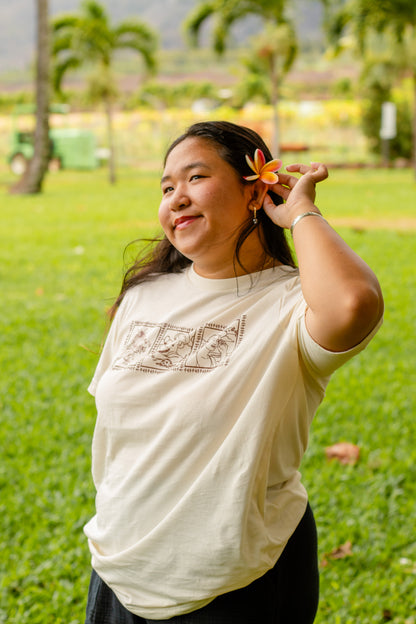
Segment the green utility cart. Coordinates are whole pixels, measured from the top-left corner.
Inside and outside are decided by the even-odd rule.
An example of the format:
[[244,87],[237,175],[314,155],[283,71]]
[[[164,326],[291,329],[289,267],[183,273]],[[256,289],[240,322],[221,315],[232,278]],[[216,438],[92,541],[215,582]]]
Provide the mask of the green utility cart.
[[[69,169],[92,170],[99,166],[100,162],[94,133],[88,130],[75,128],[51,128],[49,132],[50,144],[50,169]],[[34,116],[35,108],[30,106],[18,106],[13,113],[13,127],[11,139],[11,147],[8,158],[11,170],[17,175],[23,174],[29,161],[33,157],[34,145],[34,129],[22,128],[22,119],[28,115]],[[54,105],[50,112],[63,114],[68,112],[68,107]]]

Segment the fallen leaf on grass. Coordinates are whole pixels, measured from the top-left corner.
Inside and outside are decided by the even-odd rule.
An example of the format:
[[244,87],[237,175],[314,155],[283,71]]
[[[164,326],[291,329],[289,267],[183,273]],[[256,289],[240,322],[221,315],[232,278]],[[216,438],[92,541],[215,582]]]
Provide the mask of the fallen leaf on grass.
[[347,541],[342,545],[338,547],[326,555],[330,558],[333,559],[340,559],[344,558],[353,554],[352,549],[352,545],[351,541]]
[[345,558],[353,555],[352,548],[352,542],[348,540],[345,544],[341,545],[330,552],[325,554],[320,566],[324,567],[328,565],[328,559],[336,560]]
[[353,464],[357,462],[359,458],[360,452],[360,448],[356,445],[346,442],[341,442],[325,448],[325,454],[328,459],[337,459],[340,463],[345,464]]

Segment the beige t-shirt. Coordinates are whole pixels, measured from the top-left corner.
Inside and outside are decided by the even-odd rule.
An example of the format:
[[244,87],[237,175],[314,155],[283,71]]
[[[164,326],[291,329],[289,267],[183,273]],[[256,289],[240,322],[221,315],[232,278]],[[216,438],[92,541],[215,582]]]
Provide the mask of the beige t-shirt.
[[301,292],[298,270],[283,266],[238,278],[215,280],[199,277],[190,266],[183,273],[165,275],[129,290],[120,306],[105,345],[89,391],[96,396],[97,420],[93,442],[93,478],[97,490],[96,514],[84,528],[89,541],[93,567],[129,611],[150,619],[165,619],[200,608],[220,594],[245,586],[272,568],[305,511],[307,495],[300,481],[299,465],[306,448],[310,423],[322,397],[331,372],[365,347],[376,330],[358,346],[345,353],[330,353],[315,343],[307,332],[304,320],[306,305]]

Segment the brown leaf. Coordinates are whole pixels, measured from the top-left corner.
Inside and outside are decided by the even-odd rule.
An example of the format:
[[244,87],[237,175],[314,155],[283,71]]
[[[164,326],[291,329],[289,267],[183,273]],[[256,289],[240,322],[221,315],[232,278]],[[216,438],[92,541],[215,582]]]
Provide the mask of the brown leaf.
[[353,554],[352,549],[352,545],[351,541],[347,541],[346,543],[334,549],[334,550],[327,554],[327,557],[331,559],[340,559],[344,558]]
[[342,464],[354,464],[358,461],[360,453],[360,449],[358,446],[348,442],[341,442],[325,448],[325,454],[328,459],[336,459]]
[[341,545],[330,552],[325,554],[320,564],[322,568],[328,566],[328,559],[336,560],[348,557],[353,555],[352,546],[352,542],[348,540],[345,544]]

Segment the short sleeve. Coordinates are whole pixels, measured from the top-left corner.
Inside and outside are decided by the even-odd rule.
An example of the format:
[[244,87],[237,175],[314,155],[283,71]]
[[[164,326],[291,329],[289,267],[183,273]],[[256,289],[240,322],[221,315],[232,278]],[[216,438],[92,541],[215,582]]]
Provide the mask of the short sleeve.
[[324,348],[314,341],[307,329],[305,319],[305,313],[298,320],[298,340],[300,352],[307,368],[311,375],[316,378],[330,376],[334,371],[356,355],[365,349],[382,325],[383,319],[381,319],[373,329],[359,344],[348,350],[340,352],[333,352]]

